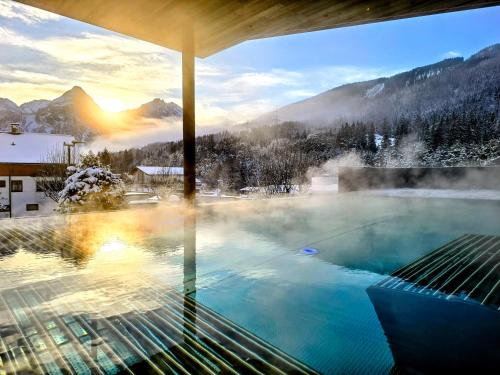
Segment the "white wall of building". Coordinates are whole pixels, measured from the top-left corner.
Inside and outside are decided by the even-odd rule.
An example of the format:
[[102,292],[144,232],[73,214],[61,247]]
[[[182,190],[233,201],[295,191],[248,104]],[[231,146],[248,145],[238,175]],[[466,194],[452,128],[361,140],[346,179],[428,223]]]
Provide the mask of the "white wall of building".
[[318,176],[311,178],[311,182],[310,193],[325,193],[338,192],[338,176]]
[[[26,176],[11,176],[12,181],[23,181],[23,192],[12,192],[11,197],[12,217],[49,215],[53,214],[55,209],[57,208],[57,204],[51,199],[45,196],[44,192],[36,192],[36,182],[34,178]],[[9,194],[8,187],[9,176],[0,176],[0,180],[5,181],[5,187],[0,187],[0,197],[3,204],[9,204]],[[38,204],[38,210],[30,211],[27,210],[27,204]],[[5,218],[9,217],[9,212],[0,212],[0,218]]]

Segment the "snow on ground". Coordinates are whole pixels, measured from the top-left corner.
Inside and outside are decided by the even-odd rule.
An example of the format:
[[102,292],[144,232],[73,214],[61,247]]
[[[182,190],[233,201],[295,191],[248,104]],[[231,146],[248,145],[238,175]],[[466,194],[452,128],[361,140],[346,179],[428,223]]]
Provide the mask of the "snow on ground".
[[385,83],[379,83],[366,91],[366,97],[370,98],[374,97],[378,94],[384,89],[385,85]]
[[[379,148],[382,146],[383,140],[383,135],[376,133],[375,134],[375,142],[377,147]],[[389,137],[389,142],[391,146],[394,146],[395,144],[395,138],[393,137]]]
[[330,184],[332,185],[313,186],[312,185],[309,191],[309,192],[313,193],[330,192],[338,192],[338,184]]
[[500,200],[500,190],[482,190],[478,189],[466,190],[442,189],[413,189],[408,188],[404,189],[392,189],[372,190],[364,191],[363,194],[378,196],[393,197],[422,198],[438,198],[461,199],[497,200]]

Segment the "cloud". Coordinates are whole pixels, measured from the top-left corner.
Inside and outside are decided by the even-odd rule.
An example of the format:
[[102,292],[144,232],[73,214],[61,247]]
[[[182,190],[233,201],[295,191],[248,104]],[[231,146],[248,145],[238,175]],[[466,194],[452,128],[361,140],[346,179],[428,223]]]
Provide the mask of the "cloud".
[[343,65],[332,65],[328,66],[322,67],[307,72],[308,79],[314,82],[318,82],[319,86],[322,90],[327,90],[346,84],[359,82],[376,79],[377,78],[391,76],[405,70],[405,69],[388,70],[380,68],[363,67]]
[[49,12],[32,7],[21,4],[11,0],[0,0],[0,17],[12,19],[17,19],[28,25],[44,22],[53,21],[60,19],[60,16]]
[[[148,43],[110,33],[106,35],[86,32],[71,36],[53,36],[40,39],[36,39],[4,27],[0,27],[0,39],[3,45],[2,50],[9,51],[10,47],[15,53],[12,58],[3,55],[0,61],[4,70],[12,70],[10,82],[14,78],[21,83],[27,83],[36,73],[45,74],[46,81],[37,80],[32,82],[34,86],[55,81],[65,86],[59,94],[75,85],[80,85],[98,101],[111,98],[118,98],[128,107],[135,107],[155,97],[161,97],[167,100],[175,100],[168,94],[178,91],[181,85],[180,62],[179,54]],[[34,99],[29,87],[22,85],[20,89],[10,93],[12,99],[18,102]],[[2,81],[0,78],[0,83],[6,83],[6,76]]]
[[459,57],[461,57],[463,56],[460,52],[454,51],[449,51],[445,53],[440,56],[444,59]]
[[317,92],[306,90],[299,89],[297,90],[293,90],[285,92],[284,95],[292,99],[297,99],[308,98],[316,95],[318,93]]
[[0,64],[0,83],[14,82],[39,85],[55,84],[59,84],[63,87],[65,82],[59,78],[52,75],[38,72],[20,69],[12,69],[11,67]]
[[[313,96],[340,85],[373,79],[398,73],[404,69],[391,71],[375,68],[368,68],[352,66],[322,66],[301,71],[292,71],[280,69],[271,69],[267,71],[256,71],[250,68],[228,67],[212,67],[207,64],[204,69],[213,73],[209,76],[198,77],[198,102],[203,100],[203,104],[197,112],[204,114],[202,121],[207,124],[219,122],[227,124],[234,124],[248,121],[260,115],[274,110],[284,105]],[[218,116],[204,116],[209,113],[216,114]]]
[[[0,27],[0,47],[3,53],[0,57],[0,96],[7,97],[19,104],[34,99],[53,99],[75,85],[82,86],[99,104],[118,99],[123,107],[132,108],[158,97],[181,105],[181,57],[179,53],[139,40],[89,26],[84,28],[77,21],[65,20],[65,27],[72,22],[79,26],[62,31],[59,22],[43,26],[43,33],[33,32],[32,26],[19,27],[12,22]],[[222,128],[247,121],[285,105],[314,95],[343,84],[367,80],[396,73],[368,67],[326,65],[305,69],[290,70],[274,68],[258,69],[246,66],[214,64],[208,59],[196,61],[197,125],[204,131]],[[0,0],[0,17],[17,18],[26,24],[57,20],[57,16],[18,4]],[[141,137],[137,135],[142,140],[157,138],[158,127]]]
[[136,130],[121,131],[104,137],[98,137],[91,143],[85,145],[85,148],[96,152],[106,148],[111,151],[114,151],[126,148],[135,147],[140,147],[150,143],[171,141],[172,140],[178,140],[182,138],[182,120],[163,119],[161,120],[153,119],[145,119],[136,125]]
[[[118,99],[124,107],[135,107],[156,97],[181,104],[181,67],[180,54],[149,43],[112,33],[86,32],[70,35],[54,35],[38,39],[5,27],[0,27],[1,41],[14,51],[13,58],[0,58],[0,90],[9,92],[8,97],[20,104],[28,100],[43,98],[52,99],[74,85],[80,85],[99,103]],[[197,60],[196,68],[197,82],[197,125],[206,128],[225,127],[247,121],[292,102],[309,97],[342,84],[361,81],[395,73],[378,69],[349,66],[322,66],[301,71],[279,69],[257,70],[248,67],[215,65],[205,60]],[[52,96],[41,94],[44,90]]]

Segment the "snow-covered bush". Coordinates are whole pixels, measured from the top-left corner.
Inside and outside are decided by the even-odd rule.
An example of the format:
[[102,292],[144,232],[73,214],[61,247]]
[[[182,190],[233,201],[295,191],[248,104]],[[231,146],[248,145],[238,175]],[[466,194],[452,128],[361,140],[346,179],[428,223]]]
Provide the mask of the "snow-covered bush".
[[82,156],[81,162],[77,167],[73,166],[68,167],[68,172],[69,176],[66,180],[64,189],[59,193],[59,206],[61,211],[66,212],[113,209],[121,207],[125,191],[123,183],[119,175],[113,173],[105,166],[101,165],[98,158],[95,158],[93,154],[89,154]]

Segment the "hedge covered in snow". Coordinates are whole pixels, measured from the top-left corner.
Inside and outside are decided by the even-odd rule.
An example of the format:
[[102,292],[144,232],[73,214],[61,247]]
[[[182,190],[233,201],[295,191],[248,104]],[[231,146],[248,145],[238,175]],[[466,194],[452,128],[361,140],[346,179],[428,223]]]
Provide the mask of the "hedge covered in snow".
[[62,211],[67,212],[93,210],[101,210],[118,208],[123,203],[124,189],[123,183],[119,175],[112,173],[107,166],[101,165],[99,161],[91,157],[83,159],[82,163],[77,167],[73,166],[68,167],[68,172],[69,176],[66,180],[64,189],[59,194],[59,206]]

